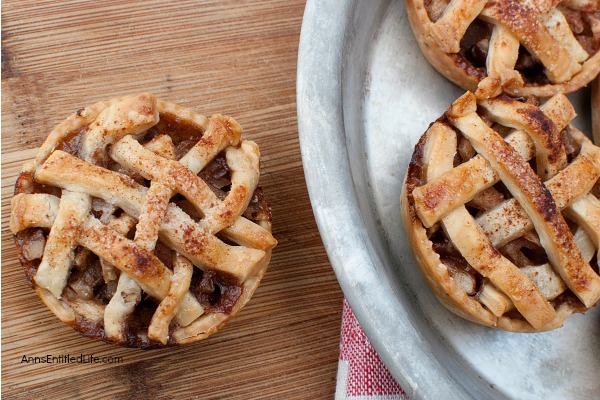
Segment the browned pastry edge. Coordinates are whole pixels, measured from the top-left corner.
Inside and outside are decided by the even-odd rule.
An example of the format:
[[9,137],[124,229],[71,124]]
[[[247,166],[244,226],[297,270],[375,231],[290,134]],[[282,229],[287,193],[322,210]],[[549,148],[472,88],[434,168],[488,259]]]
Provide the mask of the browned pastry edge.
[[451,58],[448,54],[440,49],[430,32],[430,26],[432,23],[422,0],[406,0],[406,7],[409,20],[412,30],[422,52],[431,65],[439,72],[454,83],[466,90],[475,92],[479,81],[485,77],[485,73],[469,64],[463,64],[463,66],[457,66],[455,60]]
[[[457,85],[467,91],[475,92],[480,81],[487,76],[483,69],[475,67],[459,54],[449,54],[441,50],[429,31],[432,24],[424,4],[424,0],[405,0],[410,25],[421,50],[428,62],[440,73]],[[571,93],[589,84],[597,75],[600,70],[600,51],[584,62],[582,71],[566,82],[561,84],[548,84],[539,86],[527,85],[510,93],[515,96],[527,96],[550,97],[557,93]]]
[[416,145],[405,178],[401,195],[401,213],[403,217],[404,226],[416,261],[426,281],[436,296],[449,310],[462,317],[471,321],[490,326],[494,324],[495,318],[493,314],[483,308],[479,302],[471,299],[462,291],[458,287],[451,278],[446,268],[437,268],[441,262],[438,254],[433,251],[433,244],[427,237],[426,231],[416,213],[412,192],[420,183],[420,179],[423,169],[423,164],[422,160],[424,147],[427,139],[427,134],[424,134]]

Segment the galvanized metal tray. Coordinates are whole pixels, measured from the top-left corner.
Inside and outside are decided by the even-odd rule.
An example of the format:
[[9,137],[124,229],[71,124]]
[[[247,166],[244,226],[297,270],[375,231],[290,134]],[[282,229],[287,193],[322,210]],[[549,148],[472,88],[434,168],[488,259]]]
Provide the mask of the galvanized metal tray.
[[[305,11],[299,51],[297,93],[300,142],[307,183],[315,216],[328,254],[341,286],[357,317],[381,357],[408,394],[415,399],[590,399],[600,397],[600,312],[598,308],[569,318],[563,328],[551,332],[527,335],[503,332],[464,321],[447,311],[434,297],[417,269],[403,229],[399,209],[401,185],[415,143],[431,122],[438,118],[462,91],[433,70],[422,56],[409,27],[403,1],[370,0],[362,1],[309,0]],[[574,96],[580,128],[589,129],[589,93],[583,91]]]

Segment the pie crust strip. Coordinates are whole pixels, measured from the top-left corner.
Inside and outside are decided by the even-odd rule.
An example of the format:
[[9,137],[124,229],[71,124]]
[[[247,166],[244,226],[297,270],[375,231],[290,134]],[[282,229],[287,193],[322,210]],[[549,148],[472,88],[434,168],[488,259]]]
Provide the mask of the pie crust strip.
[[[431,227],[444,215],[453,209],[471,200],[480,192],[498,182],[500,178],[481,155],[477,155],[468,161],[447,172],[438,178],[415,189],[413,193],[417,212],[425,227]],[[559,131],[565,128],[575,115],[575,111],[564,94],[556,94],[541,107],[543,113],[555,123]],[[528,134],[518,129],[510,134],[504,139],[526,160],[533,158],[536,152],[534,143]],[[448,192],[448,188],[452,188],[452,193]]]
[[549,263],[539,265],[522,267],[521,270],[535,285],[544,297],[549,300],[553,300],[565,291],[567,287],[562,280]]
[[[151,181],[141,208],[140,213],[139,222],[136,228],[134,241],[139,245],[150,251],[154,250],[158,239],[159,231],[161,225],[169,202],[174,193],[171,188],[159,181]],[[165,135],[161,135],[156,137],[144,146],[149,151],[164,158],[172,160],[175,158],[175,150],[171,138]]]
[[225,117],[217,114],[212,116],[209,121],[207,129],[201,138],[179,161],[182,165],[191,170],[194,174],[198,174],[219,152],[229,146],[236,146],[239,144],[242,132],[242,127],[232,118]]
[[216,207],[205,212],[206,217],[200,221],[200,225],[205,227],[209,232],[219,232],[228,226],[231,226],[242,214],[247,208],[252,196],[258,185],[259,179],[259,168],[260,152],[257,144],[250,141],[242,141],[239,148],[228,148],[226,151],[226,157],[227,163],[231,170],[231,188],[226,198]]
[[506,312],[514,308],[514,304],[509,297],[499,290],[490,282],[484,282],[477,296],[479,301],[484,305],[496,316],[500,318]]
[[156,99],[153,95],[147,94],[143,94],[138,96],[129,98],[114,104],[102,111],[93,123],[89,126],[88,130],[84,136],[80,152],[83,160],[103,163],[106,159],[106,146],[115,142],[127,135],[131,134],[133,135],[141,133],[153,126],[159,121],[159,113],[156,104]]
[[439,47],[446,53],[458,53],[460,50],[460,41],[469,26],[482,10],[487,2],[487,0],[451,0],[445,9],[442,15],[435,23],[430,26],[431,33]]
[[139,222],[136,228],[135,237],[135,242],[139,245],[150,251],[154,250],[159,233],[159,229],[167,208],[172,193],[170,188],[157,181],[152,181],[145,197],[140,213]]
[[152,318],[148,331],[149,338],[160,342],[166,345],[169,335],[169,326],[173,317],[177,312],[185,296],[189,291],[190,284],[193,272],[193,264],[183,256],[176,255],[173,266],[174,272],[171,278],[171,284],[169,290],[169,294],[161,301]]
[[[561,210],[569,206],[576,207],[576,204],[582,201],[581,197],[587,197],[592,195],[587,195],[600,176],[600,151],[588,141],[583,143],[581,152],[573,162],[554,177],[544,184],[552,196],[558,209]],[[477,222],[487,234],[494,246],[499,247],[515,239],[532,228],[534,224],[514,197],[505,201],[477,218]]]
[[[546,301],[534,285],[519,269],[494,248],[468,211],[464,205],[448,213],[441,221],[444,230],[452,242],[471,266],[485,277],[506,294],[529,323],[536,329],[541,327],[555,318],[555,312],[551,305]],[[434,125],[428,131],[428,140],[425,150],[425,159],[427,163],[426,180],[435,179],[448,170],[452,169],[457,143],[456,132],[442,124]]]
[[81,227],[91,211],[91,201],[88,195],[63,190],[54,223],[47,238],[43,256],[34,278],[37,286],[52,292],[59,300],[66,285],[73,262],[75,249],[84,232]]
[[32,227],[51,228],[58,212],[60,200],[58,197],[45,194],[31,194],[19,193],[11,199],[11,209],[12,209],[9,226],[12,233],[16,234],[20,231]]
[[517,2],[510,0],[500,0],[493,2],[488,2],[480,14],[481,18],[495,24],[502,25],[510,31],[530,53],[534,57],[544,65],[546,74],[552,83],[563,83],[582,70],[582,65],[572,59],[570,54],[550,32],[541,19],[536,9],[524,2]]
[[143,147],[162,157],[172,160],[176,158],[176,150],[172,140],[168,135],[164,134],[160,134],[152,139],[148,142],[144,143]]
[[597,250],[600,248],[600,200],[590,194],[583,197],[566,209],[566,216],[578,224],[592,241]]
[[468,138],[477,152],[487,159],[510,191],[530,217],[539,236],[542,247],[546,250],[549,260],[568,286],[583,303],[588,308],[595,304],[600,296],[600,278],[583,258],[566,223],[559,212],[550,194],[523,158],[492,129],[485,124],[476,113],[470,113],[461,117],[452,118],[451,122]]
[[490,39],[488,53],[486,61],[487,77],[480,82],[475,93],[478,98],[485,98],[494,97],[500,94],[503,87],[520,88],[525,84],[519,72],[514,69],[518,59],[520,43],[507,29],[500,25],[494,25]]
[[581,226],[578,226],[574,234],[574,239],[581,252],[584,259],[588,262],[590,262],[596,252],[597,245]]
[[164,298],[168,293],[170,277],[171,273],[157,257],[123,236],[119,234],[93,217],[89,217],[85,222],[84,229],[85,235],[81,236],[80,244],[115,266],[135,279],[146,292],[158,299]]
[[[136,224],[136,219],[125,213],[124,213],[118,217],[111,215],[111,216],[106,224],[112,229],[121,235],[126,236]],[[118,278],[118,268],[104,260],[100,258],[100,262],[104,279],[107,282]],[[84,248],[83,250],[89,254],[89,250]],[[101,222],[105,223],[102,218],[98,218]]]
[[518,57],[520,43],[507,29],[500,25],[495,25],[490,39],[490,46],[486,63],[489,76],[499,75],[503,84],[515,81],[519,81],[522,87],[523,81],[518,72],[514,70]]
[[573,60],[578,63],[582,63],[589,58],[589,55],[574,36],[564,15],[561,11],[555,8],[551,8],[543,17],[545,26],[549,31],[551,35],[555,37],[557,41],[561,43],[568,52]]
[[505,97],[483,100],[478,104],[487,110],[492,120],[505,126],[525,131],[533,142],[536,152],[537,172],[544,181],[550,178],[567,165],[567,158],[560,131],[552,120],[542,112],[538,107]]
[[120,275],[115,293],[105,308],[104,317],[104,328],[106,337],[108,338],[120,340],[124,339],[124,333],[123,329],[125,325],[127,318],[134,310],[136,306],[141,300],[141,289],[137,282],[132,277],[123,271]]

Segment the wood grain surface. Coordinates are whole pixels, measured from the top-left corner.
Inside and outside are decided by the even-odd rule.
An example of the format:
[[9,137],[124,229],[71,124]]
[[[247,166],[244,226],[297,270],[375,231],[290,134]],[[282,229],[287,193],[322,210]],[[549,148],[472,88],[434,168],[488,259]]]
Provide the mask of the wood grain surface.
[[[342,296],[319,237],[305,186],[298,141],[295,95],[297,52],[304,2],[300,0],[260,1],[9,1],[2,1],[2,394],[8,399],[31,398],[99,398],[142,399],[177,398],[218,399],[325,399],[334,397]],[[23,162],[33,157],[37,148],[55,125],[77,109],[103,99],[149,91],[164,99],[190,107],[204,114],[222,113],[234,116],[244,126],[245,136],[260,144],[262,156],[262,184],[273,210],[274,234],[279,243],[274,252],[270,268],[250,303],[217,334],[202,342],[173,349],[146,351],[120,348],[84,338],[61,322],[42,304],[27,283],[7,227],[14,182]],[[122,357],[122,363],[74,364],[23,364],[22,356],[93,355],[101,357]]]

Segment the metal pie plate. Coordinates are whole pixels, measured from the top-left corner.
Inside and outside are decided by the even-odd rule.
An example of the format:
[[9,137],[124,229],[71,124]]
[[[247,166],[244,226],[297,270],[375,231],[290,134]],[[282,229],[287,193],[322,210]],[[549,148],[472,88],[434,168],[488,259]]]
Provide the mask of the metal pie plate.
[[[446,310],[428,288],[415,263],[401,221],[399,200],[403,178],[414,146],[429,124],[438,118],[463,91],[438,74],[423,58],[409,26],[403,1],[347,1],[313,0],[308,2],[303,21],[298,62],[297,95],[300,142],[305,173],[313,209],[325,247],[342,289],[359,321],[381,357],[412,399],[588,399],[600,397],[600,310],[596,307],[585,314],[569,316],[562,328],[547,333],[523,334],[504,332],[465,321]],[[576,125],[589,132],[589,93],[585,90],[572,97],[579,114]]]

